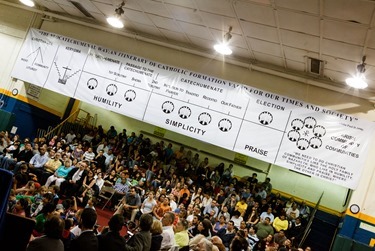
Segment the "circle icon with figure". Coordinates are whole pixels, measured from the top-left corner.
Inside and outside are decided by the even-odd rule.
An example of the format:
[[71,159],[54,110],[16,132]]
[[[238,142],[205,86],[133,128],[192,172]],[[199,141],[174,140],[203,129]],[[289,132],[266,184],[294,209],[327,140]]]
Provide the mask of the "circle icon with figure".
[[287,136],[290,141],[295,142],[300,138],[300,133],[296,130],[292,130],[288,132]]
[[191,110],[190,108],[186,106],[182,106],[179,110],[178,113],[179,117],[183,119],[186,119],[190,117],[191,115]]
[[114,84],[109,84],[106,89],[106,91],[109,96],[113,96],[117,93],[118,89],[116,85]]
[[304,126],[304,122],[300,119],[294,119],[291,123],[292,128],[295,130],[299,130],[303,128]]
[[322,140],[318,137],[313,137],[309,140],[309,144],[312,148],[317,149],[321,147],[322,145]]
[[306,117],[304,121],[304,126],[309,129],[311,129],[315,127],[317,122],[316,123],[316,119],[310,116],[308,117]]
[[309,141],[307,139],[301,138],[297,140],[296,144],[298,148],[298,149],[302,150],[306,150],[309,146]]
[[273,119],[273,115],[271,113],[267,111],[263,111],[258,117],[259,122],[264,125],[268,125],[272,123]]
[[210,114],[206,112],[204,112],[200,114],[198,118],[198,122],[202,125],[205,125],[203,126],[210,124],[212,120],[212,118]]
[[126,101],[131,102],[135,100],[136,96],[136,92],[133,90],[129,90],[125,92],[124,97]]
[[318,125],[314,127],[313,134],[317,137],[322,137],[326,134],[326,130],[323,126],[319,125]]
[[165,101],[162,105],[162,111],[167,114],[169,114],[173,112],[174,108],[174,104],[170,101]]
[[87,82],[87,86],[90,90],[94,90],[96,87],[97,89],[98,83],[97,79],[93,78],[90,78]]
[[221,119],[218,123],[218,125],[219,129],[223,132],[227,132],[230,131],[232,127],[232,123],[229,119],[225,118]]
[[311,116],[307,116],[306,118],[302,119],[299,118],[293,119],[290,125],[293,128],[287,134],[289,141],[296,143],[297,148],[301,150],[305,150],[310,147],[313,149],[319,149],[323,144],[322,137],[326,134],[326,130],[324,126],[318,124],[317,119]]

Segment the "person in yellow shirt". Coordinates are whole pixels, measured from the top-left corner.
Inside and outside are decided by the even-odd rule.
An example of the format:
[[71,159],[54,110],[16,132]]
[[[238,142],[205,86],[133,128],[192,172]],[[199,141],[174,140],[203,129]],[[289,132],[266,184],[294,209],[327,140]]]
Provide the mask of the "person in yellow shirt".
[[180,218],[177,223],[174,230],[175,230],[175,234],[174,234],[176,245],[177,245],[181,248],[189,245],[188,225],[188,223],[186,219],[182,218]]
[[55,153],[55,151],[51,149],[49,154],[50,156],[48,160],[44,165],[43,168],[44,168],[42,173],[41,177],[37,177],[39,178],[39,183],[43,184],[43,186],[46,182],[49,176],[54,174],[54,173],[62,164],[61,159],[60,161],[61,155],[61,153]]
[[235,210],[239,211],[240,212],[242,217],[243,217],[246,211],[248,206],[246,202],[246,198],[244,197],[242,197],[240,201],[236,203]]
[[286,217],[285,213],[282,213],[281,215],[275,218],[272,224],[272,225],[277,233],[278,232],[281,230],[287,231],[286,230],[288,229],[289,223]]

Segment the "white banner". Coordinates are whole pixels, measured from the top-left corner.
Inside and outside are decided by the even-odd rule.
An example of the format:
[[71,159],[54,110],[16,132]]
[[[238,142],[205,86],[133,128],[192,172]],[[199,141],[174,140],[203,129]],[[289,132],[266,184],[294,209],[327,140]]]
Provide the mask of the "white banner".
[[374,131],[374,123],[317,106],[229,81],[148,60],[139,57],[59,35],[35,29],[31,29],[22,48],[12,73],[13,77],[89,103],[119,113],[249,156],[353,189],[357,187]]

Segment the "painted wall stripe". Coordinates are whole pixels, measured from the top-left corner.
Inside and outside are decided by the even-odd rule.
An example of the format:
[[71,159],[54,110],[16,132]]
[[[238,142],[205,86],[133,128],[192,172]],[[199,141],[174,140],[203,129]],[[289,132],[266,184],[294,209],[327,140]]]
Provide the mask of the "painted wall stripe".
[[7,96],[8,96],[13,99],[24,102],[31,105],[44,110],[50,113],[60,117],[62,116],[61,112],[59,112],[44,105],[32,99],[30,99],[27,97],[19,94],[15,96],[12,95],[11,91],[0,88],[0,92]]

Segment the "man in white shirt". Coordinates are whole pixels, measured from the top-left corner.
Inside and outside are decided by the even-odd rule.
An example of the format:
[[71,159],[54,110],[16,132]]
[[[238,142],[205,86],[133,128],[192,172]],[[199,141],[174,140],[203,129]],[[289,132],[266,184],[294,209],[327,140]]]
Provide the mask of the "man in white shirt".
[[212,200],[210,204],[206,206],[203,212],[204,215],[209,214],[210,214],[210,213],[213,209],[215,212],[214,217],[218,217],[217,216],[219,212],[219,209],[218,209],[216,200]]
[[83,159],[85,160],[89,160],[87,161],[92,162],[94,159],[96,155],[95,154],[93,151],[92,147],[89,147],[87,151],[83,154]]
[[29,169],[31,173],[35,174],[38,178],[39,179],[41,178],[43,171],[44,168],[43,167],[47,162],[49,159],[47,152],[46,154],[46,150],[44,147],[40,147],[39,150],[39,154],[35,154],[30,160],[29,163]]
[[105,162],[106,170],[108,170],[108,169],[112,163],[113,159],[114,161],[114,156],[111,149],[109,149],[108,152],[106,152],[102,155],[106,157]]
[[171,193],[170,195],[169,193],[170,205],[171,206],[173,213],[177,208],[177,204],[175,200],[175,196]]
[[270,206],[267,210],[267,211],[261,213],[260,217],[261,221],[264,221],[266,217],[269,217],[270,219],[270,224],[272,224],[274,220],[274,215],[272,213],[272,209]]
[[258,196],[262,199],[266,199],[267,195],[267,193],[265,189],[265,187],[261,186],[259,189],[258,194],[257,192],[255,196],[258,197]]
[[291,208],[290,208],[286,211],[287,219],[290,221],[295,222],[296,218],[298,218],[300,213],[298,207],[297,203],[293,203]]
[[163,227],[163,231],[162,233],[163,239],[161,245],[161,250],[168,250],[172,247],[176,245],[174,235],[173,224],[175,216],[176,215],[172,212],[166,212],[161,220],[162,222]]
[[99,145],[96,150],[97,154],[99,154],[100,150],[103,150],[104,153],[107,153],[109,149],[107,141],[104,141],[100,144]]
[[67,145],[68,144],[69,144],[73,142],[74,138],[76,138],[76,136],[73,131],[72,129],[65,137]]

